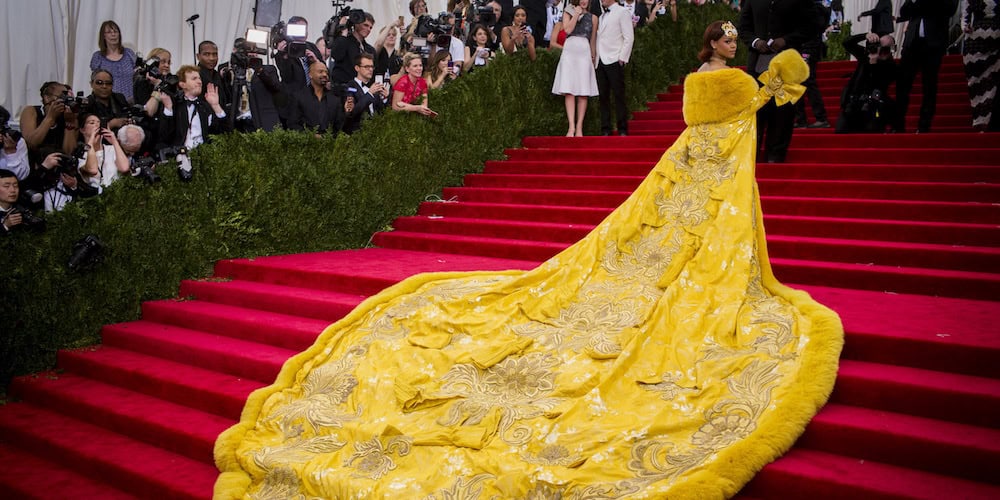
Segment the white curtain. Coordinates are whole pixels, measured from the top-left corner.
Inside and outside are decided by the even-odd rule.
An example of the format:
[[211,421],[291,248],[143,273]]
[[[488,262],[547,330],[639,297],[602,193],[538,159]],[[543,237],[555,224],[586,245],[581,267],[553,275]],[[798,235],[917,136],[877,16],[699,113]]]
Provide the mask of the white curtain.
[[[46,81],[70,82],[75,89],[89,94],[90,57],[98,48],[98,29],[105,20],[114,20],[121,28],[124,45],[144,57],[152,48],[161,47],[172,52],[172,70],[183,64],[195,64],[191,26],[184,20],[194,14],[200,15],[194,23],[195,43],[210,39],[219,45],[220,63],[227,60],[234,39],[243,35],[253,23],[254,0],[0,0],[0,27],[3,31],[0,48],[0,104],[16,116],[24,105],[40,105],[39,87]],[[283,21],[296,14],[309,20],[309,36],[312,41],[320,36],[327,20],[335,13],[329,0],[283,0],[281,16]],[[372,13],[377,22],[368,43],[373,43],[379,29],[400,14],[409,19],[408,0],[354,0],[347,5]],[[431,14],[445,10],[447,0],[426,0]]]

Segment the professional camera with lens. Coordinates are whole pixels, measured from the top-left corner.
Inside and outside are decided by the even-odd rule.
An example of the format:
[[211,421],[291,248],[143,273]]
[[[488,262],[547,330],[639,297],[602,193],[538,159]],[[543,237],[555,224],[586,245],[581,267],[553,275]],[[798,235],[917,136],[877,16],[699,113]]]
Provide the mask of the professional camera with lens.
[[9,111],[0,105],[0,135],[7,136],[14,142],[16,143],[21,139],[22,135],[20,131],[10,128],[8,125],[11,115]]
[[473,22],[481,24],[489,28],[492,28],[498,20],[492,8],[488,4],[487,0],[474,0],[475,10],[473,17]]
[[[332,47],[336,38],[349,36],[353,32],[354,26],[364,23],[367,17],[367,13],[361,9],[352,9],[346,6],[344,2],[340,2],[334,1],[334,8],[342,7],[340,11],[332,16],[327,22],[323,30],[323,36],[327,47]],[[342,18],[346,18],[346,22],[340,23]]]
[[183,146],[172,146],[160,149],[157,151],[155,157],[157,162],[164,162],[174,158],[178,155],[185,155],[188,153],[188,149]]
[[0,219],[0,223],[7,218],[16,214],[20,214],[22,218],[21,225],[25,228],[37,232],[45,231],[46,223],[45,219],[36,216],[29,210],[20,206],[16,206],[10,210]]
[[293,24],[288,26],[285,22],[280,22],[271,27],[270,40],[272,49],[276,51],[273,55],[277,57],[279,44],[283,41],[286,43],[285,51],[290,58],[299,58],[305,56],[305,51],[308,45],[306,38],[305,25]]
[[134,81],[139,81],[149,77],[160,80],[160,84],[153,90],[172,95],[178,93],[178,88],[179,78],[175,75],[170,74],[162,75],[159,68],[160,60],[156,56],[144,61],[140,56],[136,61],[136,67],[133,77]]
[[103,259],[102,251],[104,246],[97,236],[90,234],[79,240],[73,245],[70,257],[68,261],[68,266],[70,270],[75,270],[87,268],[102,261]]
[[131,175],[145,181],[149,184],[155,184],[161,180],[160,176],[155,172],[154,168],[157,163],[155,159],[151,157],[146,156],[142,157],[133,157],[130,162]]
[[84,109],[88,107],[89,102],[84,96],[84,91],[78,91],[75,97],[66,90],[62,95],[57,98],[61,102],[74,113],[79,113]]
[[254,43],[243,40],[237,40],[230,58],[230,67],[233,69],[235,77],[245,82],[246,76],[245,69],[253,69],[256,73],[263,65],[263,59],[259,57],[267,54],[266,50],[257,47]]

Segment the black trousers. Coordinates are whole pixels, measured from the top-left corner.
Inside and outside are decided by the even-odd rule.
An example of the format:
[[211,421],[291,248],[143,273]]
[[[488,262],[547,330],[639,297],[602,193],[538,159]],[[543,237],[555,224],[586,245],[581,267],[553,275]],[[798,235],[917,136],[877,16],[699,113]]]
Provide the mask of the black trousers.
[[762,143],[764,146],[765,158],[767,162],[784,162],[791,142],[795,117],[795,105],[787,104],[778,107],[773,99],[757,111],[758,148]]
[[799,100],[796,104],[796,122],[804,124],[807,123],[807,118],[805,106],[805,101],[808,100],[816,121],[828,121],[828,118],[823,99],[816,80],[816,72],[818,60],[818,56],[810,54],[810,57],[806,60],[809,68],[809,77],[802,83],[806,87],[804,98]]
[[945,52],[943,48],[929,47],[923,38],[918,38],[908,47],[903,49],[900,60],[896,90],[897,115],[893,127],[896,131],[904,132],[911,91],[917,74],[921,73],[922,89],[922,101],[918,123],[918,131],[929,132],[936,109],[936,102],[939,70]]
[[601,133],[608,133],[612,132],[610,102],[613,93],[615,103],[617,122],[617,129],[620,134],[627,133],[628,112],[625,97],[624,66],[616,62],[609,64],[600,62],[596,70],[596,76],[599,93],[599,104],[601,120]]

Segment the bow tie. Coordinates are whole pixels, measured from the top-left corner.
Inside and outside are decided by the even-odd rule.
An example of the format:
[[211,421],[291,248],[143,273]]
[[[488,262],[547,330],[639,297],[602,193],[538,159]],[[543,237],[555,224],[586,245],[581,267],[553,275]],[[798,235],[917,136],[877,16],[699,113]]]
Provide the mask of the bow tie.
[[185,98],[184,101],[186,105],[197,105],[198,101],[197,99],[191,99]]
[[605,8],[604,7],[603,12],[606,14],[610,12],[610,8],[608,7],[609,8]]

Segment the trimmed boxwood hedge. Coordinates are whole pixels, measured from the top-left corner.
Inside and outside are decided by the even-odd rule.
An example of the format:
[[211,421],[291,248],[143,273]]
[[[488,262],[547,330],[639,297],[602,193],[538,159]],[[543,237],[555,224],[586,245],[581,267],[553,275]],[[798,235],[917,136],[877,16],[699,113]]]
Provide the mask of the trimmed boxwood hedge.
[[[161,168],[162,182],[152,187],[130,177],[117,182],[97,198],[70,204],[62,211],[48,216],[48,230],[41,234],[17,233],[0,241],[0,311],[0,394],[13,375],[53,368],[57,350],[99,343],[101,325],[139,319],[141,302],[176,296],[180,280],[211,276],[213,263],[221,259],[364,247],[374,232],[387,229],[395,217],[413,214],[420,201],[448,186],[460,183],[465,174],[479,171],[486,160],[503,158],[503,148],[516,147],[525,135],[561,135],[566,130],[563,99],[550,93],[559,53],[540,50],[536,61],[530,62],[523,52],[501,58],[429,95],[429,105],[441,114],[432,120],[414,114],[389,112],[371,120],[355,135],[317,138],[313,134],[284,131],[224,135],[194,150],[195,181],[181,184],[170,167]],[[723,5],[679,6],[681,23],[664,18],[637,32],[632,61],[627,67],[627,94],[635,111],[699,64],[696,57],[704,27],[714,19],[736,19],[737,14]],[[67,263],[73,243],[88,234],[97,235],[105,245],[104,260],[90,269],[69,272]],[[587,134],[598,131],[596,98],[588,108]]]

